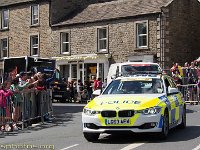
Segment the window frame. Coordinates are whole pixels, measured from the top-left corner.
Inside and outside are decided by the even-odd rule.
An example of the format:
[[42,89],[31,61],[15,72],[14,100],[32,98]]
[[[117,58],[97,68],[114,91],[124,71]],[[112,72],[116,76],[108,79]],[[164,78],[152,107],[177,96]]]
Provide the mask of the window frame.
[[[2,38],[1,40],[0,38],[0,46],[1,44],[0,51],[1,49],[0,56],[1,58],[8,58],[9,57],[8,53],[9,55],[9,45],[8,40],[10,39],[6,38]],[[4,57],[3,56],[3,54],[2,56],[4,49],[3,44],[3,40],[6,40],[7,47],[6,48],[6,52],[7,50],[6,55],[8,56]]]
[[[70,33],[65,31],[61,32],[60,33],[60,54],[70,54]],[[69,45],[68,46],[68,51],[63,51],[63,46],[64,48],[63,44]],[[63,41],[63,36],[61,35],[66,34],[67,36],[65,37],[69,36],[68,37],[68,41]],[[66,38],[66,39],[67,39],[67,38]]]
[[[31,35],[30,36],[30,56],[39,56],[40,48],[40,38],[39,34],[33,34]],[[35,46],[33,46],[33,37],[36,37],[37,35],[38,41],[37,39],[38,42],[37,47]],[[33,52],[34,48],[37,48],[37,54],[33,54]]]
[[[9,10],[7,9],[2,9],[1,12],[1,29],[8,29],[9,27]],[[7,18],[5,18],[4,13],[5,12],[7,11],[8,15]],[[7,26],[5,26],[5,22],[7,21]]]
[[[35,26],[39,25],[39,4],[35,4],[30,6],[31,12],[31,26]],[[34,7],[36,7],[37,5],[37,13],[38,14],[34,15]],[[34,23],[35,20],[37,20],[37,23]],[[37,16],[37,18],[34,18],[34,16]]]
[[[106,26],[102,27],[98,27],[97,30],[97,52],[100,53],[108,53],[108,27]],[[100,39],[99,35],[100,35],[99,31],[102,29],[105,29],[106,31],[106,37],[104,37]],[[105,43],[106,47],[105,49],[100,49],[100,41],[106,41],[106,45]]]
[[[149,38],[149,25],[147,24],[149,24],[148,20],[142,20],[144,21],[139,21],[135,22],[135,33],[136,37],[135,35],[136,41],[135,39],[136,44],[136,48],[141,49],[147,49],[149,45],[148,43],[149,41],[148,42]],[[146,26],[146,34],[139,34],[138,31],[139,31],[138,28],[139,24],[144,24],[145,22]],[[146,45],[140,46],[140,40],[138,39],[142,36],[146,36]]]

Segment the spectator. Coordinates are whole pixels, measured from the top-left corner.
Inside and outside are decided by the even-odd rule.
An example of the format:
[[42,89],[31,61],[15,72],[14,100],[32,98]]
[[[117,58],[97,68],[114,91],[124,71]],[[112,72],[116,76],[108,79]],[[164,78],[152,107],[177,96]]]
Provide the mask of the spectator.
[[27,74],[24,72],[20,72],[19,77],[19,85],[21,85],[21,86],[25,84],[27,79]]
[[98,89],[102,90],[102,86],[103,84],[100,77],[99,79],[98,77],[97,84],[97,89]]
[[97,84],[98,80],[97,81],[96,76],[92,76],[93,82],[93,90],[94,92],[97,88]]
[[102,88],[105,88],[107,85],[107,77],[103,83]]
[[180,91],[182,90],[181,84],[182,85],[183,84],[182,77],[180,76],[178,71],[176,71],[173,77],[177,86]]
[[30,82],[29,84],[30,79],[29,81],[22,85],[19,84],[19,77],[17,77],[13,79],[10,88],[12,91],[13,92],[14,92],[13,96],[13,100],[12,100],[14,104],[15,107],[14,112],[14,117],[13,119],[15,122],[19,120],[20,118],[21,120],[21,115],[23,103],[23,98],[21,93],[19,93],[25,89],[25,88],[29,86]]
[[183,84],[187,84],[187,80],[189,75],[190,70],[188,62],[186,62],[182,68],[183,72]]
[[0,94],[0,120],[2,121],[3,125],[2,127],[1,125],[1,130],[4,131],[4,130],[9,131],[11,130],[11,127],[9,125],[3,126],[5,125],[6,109],[7,105],[6,98],[12,95],[13,93],[9,88],[10,84],[11,85],[9,81],[5,81],[4,84],[5,85],[1,85]]
[[81,102],[81,96],[84,88],[83,85],[82,81],[80,79],[78,80],[77,91],[78,97],[80,101],[78,102]]
[[179,72],[177,63],[173,63],[173,66],[170,70],[172,74],[173,77],[175,73],[177,70]]

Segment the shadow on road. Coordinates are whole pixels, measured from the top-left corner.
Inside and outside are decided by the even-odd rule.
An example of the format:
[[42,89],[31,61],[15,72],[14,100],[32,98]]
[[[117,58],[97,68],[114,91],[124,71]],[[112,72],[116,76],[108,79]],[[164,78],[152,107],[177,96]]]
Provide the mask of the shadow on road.
[[71,123],[72,123],[74,118],[77,114],[78,113],[82,112],[84,106],[79,106],[74,105],[76,106],[53,106],[53,117],[49,119],[45,120],[46,121],[42,123],[41,120],[41,118],[39,118],[28,123],[26,123],[24,124],[25,128],[24,130],[13,131],[9,132],[0,133],[0,138],[4,138],[6,136],[16,136],[21,133],[29,133],[32,131],[36,131],[40,130],[54,127],[59,126],[67,126]]
[[200,126],[187,126],[187,128],[185,129],[177,129],[175,128],[171,130],[169,134],[167,139],[162,140],[156,135],[158,134],[148,133],[137,134],[129,133],[122,133],[112,135],[112,134],[106,136],[102,135],[98,141],[96,141],[96,143],[109,144],[126,144],[142,142],[147,143],[145,142],[152,143],[156,143],[171,142],[188,141],[196,138],[200,136]]
[[40,123],[39,125],[31,127],[27,127],[31,130],[35,130],[34,131],[43,129],[57,126],[67,126],[68,124],[73,122],[73,118],[74,118],[76,114],[82,112],[83,108],[83,106],[53,106],[53,118],[49,118],[51,119],[44,122],[45,123]]
[[186,113],[193,113],[198,112],[198,111],[190,109],[186,109]]

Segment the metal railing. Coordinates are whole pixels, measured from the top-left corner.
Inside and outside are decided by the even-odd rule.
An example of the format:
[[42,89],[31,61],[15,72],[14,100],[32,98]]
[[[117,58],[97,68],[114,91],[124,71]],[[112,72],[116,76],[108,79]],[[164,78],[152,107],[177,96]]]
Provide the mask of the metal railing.
[[53,111],[52,106],[52,102],[50,94],[50,90],[46,90],[40,91],[32,89],[29,90],[26,90],[20,93],[14,94],[11,96],[6,98],[6,107],[2,108],[0,108],[0,124],[1,130],[6,131],[6,127],[10,125],[11,130],[13,130],[13,125],[21,126],[22,131],[23,130],[26,124],[28,126],[30,122],[43,122],[50,116],[51,116]]
[[189,84],[185,85],[179,85],[178,87],[181,92],[183,95],[183,97],[186,103],[195,104],[200,104],[200,90],[197,85],[198,84]]

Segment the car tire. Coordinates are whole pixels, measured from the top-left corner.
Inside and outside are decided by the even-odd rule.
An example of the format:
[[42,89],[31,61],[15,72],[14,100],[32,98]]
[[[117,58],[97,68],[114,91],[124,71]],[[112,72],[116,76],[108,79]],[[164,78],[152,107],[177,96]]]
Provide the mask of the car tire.
[[169,131],[169,115],[167,110],[166,109],[163,117],[163,121],[162,132],[159,133],[159,138],[164,139],[166,139],[168,135]]
[[182,117],[182,121],[181,124],[178,125],[179,130],[180,129],[182,129],[186,128],[186,106],[184,106],[183,111]]
[[98,133],[89,133],[85,132],[83,133],[86,140],[90,142],[94,142],[98,140],[100,134]]

